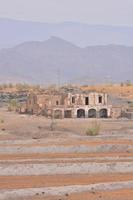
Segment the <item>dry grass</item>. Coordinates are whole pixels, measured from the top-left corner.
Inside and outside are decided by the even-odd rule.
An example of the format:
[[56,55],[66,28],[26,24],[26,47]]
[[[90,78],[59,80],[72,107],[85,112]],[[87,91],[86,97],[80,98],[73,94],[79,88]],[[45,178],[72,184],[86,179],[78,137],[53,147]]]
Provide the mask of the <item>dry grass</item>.
[[105,92],[109,94],[118,96],[123,98],[132,99],[133,99],[133,85],[128,85],[114,84],[111,84],[107,85],[103,85],[87,86],[81,88],[84,90],[91,90],[99,92]]

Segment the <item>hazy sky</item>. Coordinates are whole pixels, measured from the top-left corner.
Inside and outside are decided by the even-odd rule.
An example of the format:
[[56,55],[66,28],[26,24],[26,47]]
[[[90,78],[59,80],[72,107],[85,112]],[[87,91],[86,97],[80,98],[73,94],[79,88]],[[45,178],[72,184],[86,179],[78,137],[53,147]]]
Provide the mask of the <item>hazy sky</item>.
[[72,21],[76,21],[83,22],[91,24],[103,24],[122,25],[126,25],[133,26],[133,0],[0,0],[0,17],[2,17],[20,19],[36,21],[47,22],[53,22]]

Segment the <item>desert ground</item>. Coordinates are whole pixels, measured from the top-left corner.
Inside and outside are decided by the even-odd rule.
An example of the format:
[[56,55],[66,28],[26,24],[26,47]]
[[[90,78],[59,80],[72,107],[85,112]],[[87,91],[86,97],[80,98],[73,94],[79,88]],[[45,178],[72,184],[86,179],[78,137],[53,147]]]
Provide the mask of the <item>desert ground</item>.
[[100,92],[105,92],[111,95],[115,96],[129,100],[132,100],[133,98],[133,85],[131,84],[126,84],[123,83],[119,84],[101,84],[93,86],[85,86],[81,87],[82,89],[86,91],[89,90]]
[[72,119],[54,120],[54,127],[51,132],[51,119],[47,119],[42,116],[36,116],[22,115],[12,112],[8,112],[6,108],[1,108],[0,111],[0,200],[82,200],[133,200],[133,121],[125,119],[114,120],[110,119],[101,119],[97,120],[100,125],[100,133],[96,136],[87,136],[86,133],[87,128],[93,123],[94,119]]

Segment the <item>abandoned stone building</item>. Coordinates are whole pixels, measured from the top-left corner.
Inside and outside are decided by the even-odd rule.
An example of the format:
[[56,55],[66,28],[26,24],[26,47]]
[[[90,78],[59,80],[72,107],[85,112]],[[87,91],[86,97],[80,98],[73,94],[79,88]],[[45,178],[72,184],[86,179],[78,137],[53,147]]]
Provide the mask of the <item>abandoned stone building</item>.
[[29,94],[28,97],[26,104],[21,107],[20,110],[21,113],[26,113],[39,115],[43,115],[49,117],[53,116],[55,118],[107,118],[111,117],[111,107],[108,103],[108,96],[106,93],[88,92],[89,93],[83,92],[75,92],[61,93],[57,92],[59,93],[49,94]]

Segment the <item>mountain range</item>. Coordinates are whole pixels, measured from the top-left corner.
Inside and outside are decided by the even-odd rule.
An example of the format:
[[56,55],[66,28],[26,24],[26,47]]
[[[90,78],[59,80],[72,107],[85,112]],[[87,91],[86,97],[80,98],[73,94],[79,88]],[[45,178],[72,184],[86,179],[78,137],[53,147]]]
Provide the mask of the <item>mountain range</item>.
[[100,45],[94,46],[80,47],[65,40],[57,37],[52,37],[45,41],[35,41],[25,42],[14,47],[0,50],[0,82],[26,82],[43,84],[72,83],[76,83],[85,84],[103,82],[116,82],[129,80],[133,81],[133,47],[130,47],[122,45]]
[[115,44],[120,45],[133,46],[133,27],[121,26],[91,25],[83,23],[75,22],[50,23],[46,23],[34,22],[19,20],[7,19],[1,18],[0,21],[0,49],[12,47],[24,42],[33,41],[44,41],[50,38],[51,36],[55,36],[61,38],[70,42],[78,46],[83,47],[89,46]]

